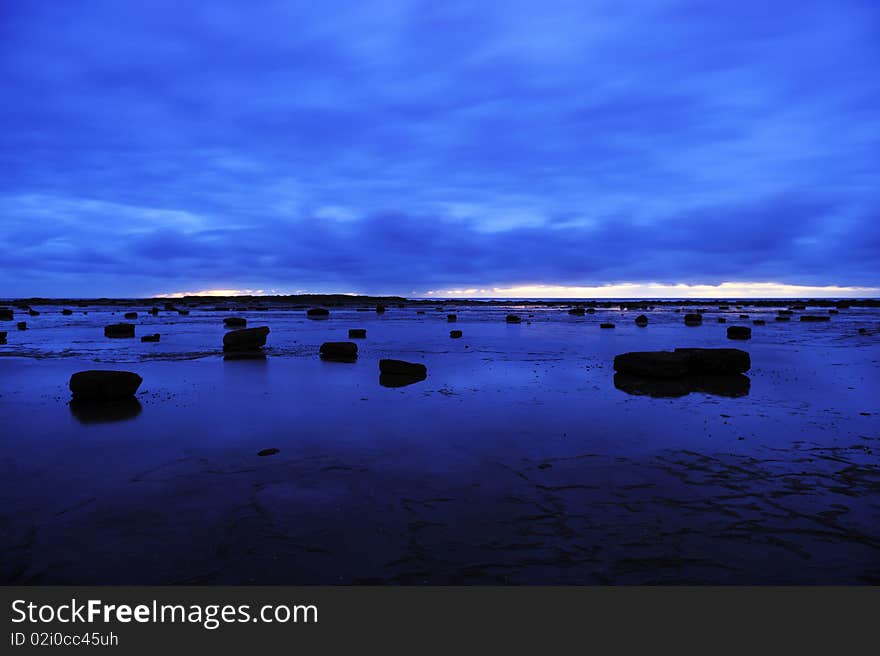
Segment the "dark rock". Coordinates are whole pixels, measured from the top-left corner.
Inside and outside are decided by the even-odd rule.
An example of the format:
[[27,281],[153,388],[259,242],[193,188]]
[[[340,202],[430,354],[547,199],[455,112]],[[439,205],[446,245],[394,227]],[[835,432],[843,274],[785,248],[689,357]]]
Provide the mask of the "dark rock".
[[73,313],[73,311],[69,309],[62,309],[62,315],[67,316],[71,316]]
[[352,342],[324,342],[320,348],[320,356],[322,359],[345,362],[354,362],[357,358],[358,348],[356,344]]
[[766,323],[766,321],[762,319],[757,319],[753,320],[753,322],[754,325],[765,325]]
[[27,323],[22,321],[17,323],[17,328],[19,331],[23,331],[27,330]]
[[451,331],[450,332],[450,337],[454,339],[461,338],[463,334],[461,330],[453,330]]
[[247,325],[247,321],[245,318],[237,317],[228,317],[223,319],[224,325],[228,327],[244,327]]
[[775,317],[775,321],[780,322],[789,322],[791,321],[791,317],[787,315],[779,315]]
[[150,314],[154,315],[152,316],[156,316],[158,315],[160,311],[158,307],[152,307],[150,311]]
[[330,311],[325,308],[315,307],[307,310],[306,314],[308,318],[317,319],[323,319],[329,317]]
[[270,331],[268,327],[259,327],[231,330],[224,335],[223,342],[224,351],[228,352],[235,351],[251,351],[259,349],[265,345],[266,339]]
[[424,315],[425,313],[425,311],[423,310],[418,310],[417,313],[417,315]]
[[741,319],[745,319],[749,318],[749,315],[747,314],[739,314],[739,318]]
[[638,315],[634,321],[635,325],[640,327],[644,327],[648,325],[648,319],[646,315]]
[[600,323],[600,328],[603,329],[613,329],[615,328],[615,324],[613,323]]
[[457,315],[455,314],[448,314],[447,317],[448,322],[456,322],[457,320]]
[[177,312],[179,316],[189,316],[190,312],[189,310],[183,309],[178,309]]
[[800,315],[800,321],[805,322],[826,322],[830,321],[831,317],[827,315]]
[[653,378],[679,378],[688,374],[688,360],[684,355],[673,352],[661,351],[657,352],[631,352],[617,355],[614,360],[614,369],[618,372]]
[[749,354],[738,349],[721,349],[687,348],[670,351],[624,353],[615,357],[614,362],[615,371],[644,377],[673,379],[696,374],[727,375],[743,373],[750,368]]
[[10,321],[13,320],[13,310],[6,308],[0,308],[0,320]]
[[835,309],[829,309],[828,312],[828,314],[832,315],[839,314],[839,311]]
[[[867,329],[865,328],[859,328],[858,331],[859,334],[867,334]],[[0,335],[3,339],[4,342],[5,340],[5,333],[0,334]]]
[[28,313],[30,316],[40,316],[40,312],[36,310],[32,309],[30,309],[29,308]]
[[7,332],[5,331],[0,331],[0,344],[6,344],[7,342]]
[[508,323],[512,323],[516,324],[521,323],[522,319],[517,315],[512,314],[508,314],[506,317],[506,322]]
[[725,317],[719,317],[718,316],[717,321],[719,324],[723,324],[727,321]]
[[160,342],[160,334],[156,333],[156,334],[142,336],[140,342]]
[[589,314],[594,314],[596,311],[596,309],[592,307],[588,308],[587,308],[586,312]]
[[106,326],[105,325],[104,332],[105,337],[114,338],[131,338],[135,337],[135,325],[127,323],[119,323]]
[[348,338],[366,338],[367,334],[366,329],[358,328],[356,329],[349,329],[348,334]]
[[127,312],[124,314],[124,318],[127,319],[131,320],[139,318],[138,317],[138,313],[136,312]]
[[691,373],[719,375],[724,375],[744,373],[749,370],[751,365],[749,353],[740,349],[726,348],[677,348],[674,352],[684,354],[688,359],[688,368]]
[[279,453],[281,451],[276,448],[269,448],[261,450],[256,454],[262,457],[271,456]]
[[568,314],[570,315],[577,316],[584,316],[586,312],[586,309],[581,307],[577,307],[579,308],[573,308],[568,310]]
[[419,363],[413,363],[405,361],[393,359],[380,359],[379,365],[381,374],[426,377],[427,372],[426,365]]
[[379,314],[384,314],[386,310],[386,306],[382,305],[377,305],[376,308],[376,313]]
[[751,338],[751,328],[746,326],[729,326],[727,329],[727,335],[728,339],[739,340],[747,340]]
[[791,315],[793,314],[792,310],[788,310],[782,309],[784,310],[778,310],[777,313],[779,315]]
[[797,305],[793,305],[789,308],[792,310],[802,311],[806,310],[806,305],[800,304],[795,304]]
[[684,321],[685,325],[690,326],[698,326],[702,324],[702,315],[695,313],[689,313],[685,314]]
[[134,397],[143,379],[136,373],[124,371],[96,370],[88,370],[74,373],[69,380],[69,387],[74,398],[80,400],[108,400]]

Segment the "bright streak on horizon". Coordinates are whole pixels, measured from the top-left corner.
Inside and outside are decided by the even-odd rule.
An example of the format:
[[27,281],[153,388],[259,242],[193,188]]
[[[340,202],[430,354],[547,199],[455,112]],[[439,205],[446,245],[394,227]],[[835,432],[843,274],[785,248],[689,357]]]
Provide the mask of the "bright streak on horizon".
[[238,289],[212,289],[208,290],[185,292],[177,292],[153,295],[153,298],[182,298],[192,296],[221,297],[240,296],[260,296],[275,293],[262,290]]
[[832,285],[820,286],[794,285],[771,282],[724,282],[717,285],[664,284],[660,283],[627,283],[592,286],[530,285],[508,287],[478,288],[464,288],[426,291],[425,297],[475,298],[712,298],[790,298],[811,297],[815,298],[856,297],[870,297],[880,295],[880,288],[874,287],[839,286]]

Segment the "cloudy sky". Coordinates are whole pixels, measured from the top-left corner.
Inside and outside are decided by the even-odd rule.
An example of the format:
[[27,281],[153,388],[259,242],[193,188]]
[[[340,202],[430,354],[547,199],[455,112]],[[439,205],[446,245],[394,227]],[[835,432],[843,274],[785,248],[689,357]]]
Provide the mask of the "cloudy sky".
[[876,0],[632,0],[455,2],[294,0],[208,1],[29,0],[0,3],[0,230],[0,295],[142,295],[218,289],[476,295],[510,289],[584,292],[606,284],[632,290],[753,284],[880,288],[880,6]]

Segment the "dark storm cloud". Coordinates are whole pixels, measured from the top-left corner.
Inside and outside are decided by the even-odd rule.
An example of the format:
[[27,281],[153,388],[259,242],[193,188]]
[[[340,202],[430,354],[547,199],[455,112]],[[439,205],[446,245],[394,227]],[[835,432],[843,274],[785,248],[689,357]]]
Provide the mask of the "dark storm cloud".
[[494,3],[353,2],[57,3],[36,1],[0,6],[0,69],[5,85],[0,110],[0,212],[6,249],[0,264],[0,294],[137,294],[213,287],[411,292],[437,288],[526,284],[588,285],[632,281],[703,283],[763,280],[802,284],[880,285],[875,259],[880,241],[880,81],[880,9],[870,1],[741,3],[698,1]]

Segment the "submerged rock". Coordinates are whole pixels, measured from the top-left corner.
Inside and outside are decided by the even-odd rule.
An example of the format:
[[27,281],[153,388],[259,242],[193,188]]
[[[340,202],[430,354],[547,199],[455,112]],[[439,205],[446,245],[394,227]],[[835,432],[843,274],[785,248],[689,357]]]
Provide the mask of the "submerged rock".
[[751,328],[746,326],[729,326],[727,329],[727,335],[728,339],[741,340],[747,340],[751,338]]
[[516,324],[521,323],[522,319],[517,315],[512,314],[508,314],[505,319],[507,323],[511,323]]
[[357,359],[358,349],[357,344],[350,342],[324,342],[320,348],[320,356],[322,359],[347,362],[352,362]]
[[349,329],[348,334],[348,338],[366,338],[367,334],[366,329],[358,328],[356,329]]
[[259,349],[265,345],[267,336],[270,331],[267,326],[232,330],[226,333],[223,338],[223,347],[225,352],[238,351],[251,351]]
[[142,377],[135,373],[126,371],[100,370],[89,370],[74,373],[69,380],[69,387],[74,399],[95,401],[100,400],[112,400],[133,397],[142,382]]
[[614,357],[614,371],[652,378],[679,378],[689,375],[700,374],[723,375],[745,373],[750,367],[750,358],[748,353],[739,349],[719,348],[679,348],[674,351],[636,352],[625,353]]
[[648,319],[646,315],[638,315],[634,321],[635,325],[640,327],[644,327],[648,325]]
[[450,331],[450,338],[457,339],[457,338],[461,338],[463,334],[461,330],[454,330]]
[[127,323],[118,323],[105,326],[104,331],[105,337],[112,338],[131,338],[135,337],[135,325]]
[[695,313],[689,313],[685,315],[684,320],[685,325],[690,326],[697,326],[702,324],[702,315]]
[[156,334],[142,336],[140,340],[142,342],[160,342],[160,334],[156,333]]
[[245,327],[247,324],[247,319],[240,317],[228,317],[223,319],[224,325],[228,327]]
[[800,315],[800,321],[805,322],[826,322],[830,321],[831,317],[827,315]]
[[315,307],[307,310],[306,314],[308,318],[318,319],[330,317],[329,316],[330,313],[328,309],[319,307]]

